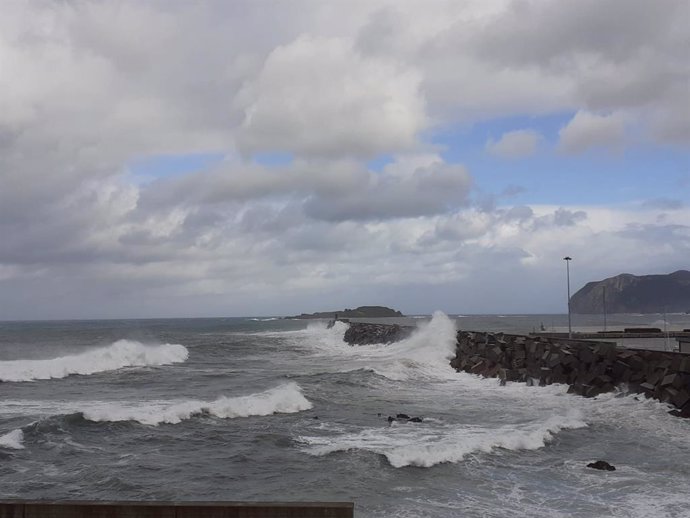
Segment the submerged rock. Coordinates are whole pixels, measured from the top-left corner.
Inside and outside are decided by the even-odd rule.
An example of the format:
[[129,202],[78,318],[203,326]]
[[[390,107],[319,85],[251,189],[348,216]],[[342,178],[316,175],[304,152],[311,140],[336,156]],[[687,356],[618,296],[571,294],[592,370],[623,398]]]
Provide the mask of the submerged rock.
[[390,425],[393,422],[399,421],[404,423],[408,422],[413,423],[419,423],[423,422],[423,418],[419,417],[411,417],[408,415],[403,413],[399,413],[395,417],[389,416],[387,419]]
[[615,471],[616,469],[615,467],[607,462],[602,460],[598,460],[598,461],[591,463],[587,464],[587,467],[600,470],[611,471]]

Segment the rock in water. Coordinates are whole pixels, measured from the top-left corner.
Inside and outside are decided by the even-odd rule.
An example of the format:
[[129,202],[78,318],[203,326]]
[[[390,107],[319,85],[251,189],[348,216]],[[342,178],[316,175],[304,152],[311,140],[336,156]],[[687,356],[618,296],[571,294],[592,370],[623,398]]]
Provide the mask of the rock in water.
[[415,328],[410,326],[402,326],[394,324],[350,323],[349,327],[346,331],[343,338],[345,342],[351,345],[361,345],[383,343],[392,343],[403,339],[409,337],[412,332]]
[[615,467],[607,462],[602,460],[598,460],[598,461],[591,463],[587,464],[587,467],[600,470],[613,471],[617,470],[616,469]]

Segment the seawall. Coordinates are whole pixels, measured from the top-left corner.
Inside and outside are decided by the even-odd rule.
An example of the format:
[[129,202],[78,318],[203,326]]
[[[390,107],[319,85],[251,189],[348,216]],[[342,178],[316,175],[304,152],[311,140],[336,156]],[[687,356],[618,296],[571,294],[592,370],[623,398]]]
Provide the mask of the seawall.
[[611,343],[481,332],[458,331],[455,357],[451,361],[451,366],[457,370],[489,377],[497,377],[504,381],[521,381],[530,384],[548,385],[554,383],[569,384],[569,392],[591,397],[613,390],[617,385],[626,384],[630,392],[637,392],[673,405],[678,409],[675,414],[690,418],[690,354],[636,349],[621,349]]
[[[617,386],[626,385],[629,391],[645,395],[675,406],[674,415],[690,417],[690,354],[642,349],[618,348],[614,342],[573,340],[556,336],[529,336],[500,333],[462,331],[457,332],[455,356],[450,363],[456,370],[484,376],[500,378],[502,382],[512,381],[543,385],[557,383],[569,385],[569,391],[589,398],[614,390]],[[343,339],[351,345],[395,342],[408,337],[416,327],[391,324],[358,323],[350,323]]]

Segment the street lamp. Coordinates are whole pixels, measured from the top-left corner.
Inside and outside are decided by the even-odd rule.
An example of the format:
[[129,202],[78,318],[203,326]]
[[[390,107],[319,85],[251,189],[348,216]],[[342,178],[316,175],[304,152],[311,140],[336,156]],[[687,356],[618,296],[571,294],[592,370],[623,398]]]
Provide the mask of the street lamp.
[[571,315],[570,296],[570,291],[569,268],[569,263],[572,259],[571,257],[567,256],[562,259],[566,261],[567,279],[567,285],[568,307],[568,339],[572,339]]

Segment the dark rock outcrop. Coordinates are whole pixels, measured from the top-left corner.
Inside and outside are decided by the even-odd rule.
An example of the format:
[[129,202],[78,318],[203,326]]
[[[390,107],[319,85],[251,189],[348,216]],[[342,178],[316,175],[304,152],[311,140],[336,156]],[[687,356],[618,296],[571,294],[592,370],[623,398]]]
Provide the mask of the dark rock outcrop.
[[350,324],[344,335],[344,341],[351,345],[361,345],[381,343],[390,343],[399,341],[410,336],[410,335],[415,328],[410,326],[390,325],[383,324],[361,323],[350,323]]
[[422,423],[424,418],[418,417],[410,417],[408,414],[400,413],[395,416],[397,417],[388,416],[387,420],[390,425],[394,422],[411,423]]
[[571,297],[571,309],[574,313],[585,314],[598,314],[604,312],[604,292],[605,290],[606,308],[607,313],[643,313],[682,312],[690,311],[690,271],[680,270],[667,275],[653,275],[637,276],[629,274],[623,274],[602,280],[588,283]]
[[598,460],[598,461],[591,463],[587,464],[587,467],[600,470],[611,471],[615,471],[616,469],[615,467],[607,462],[602,460]]

